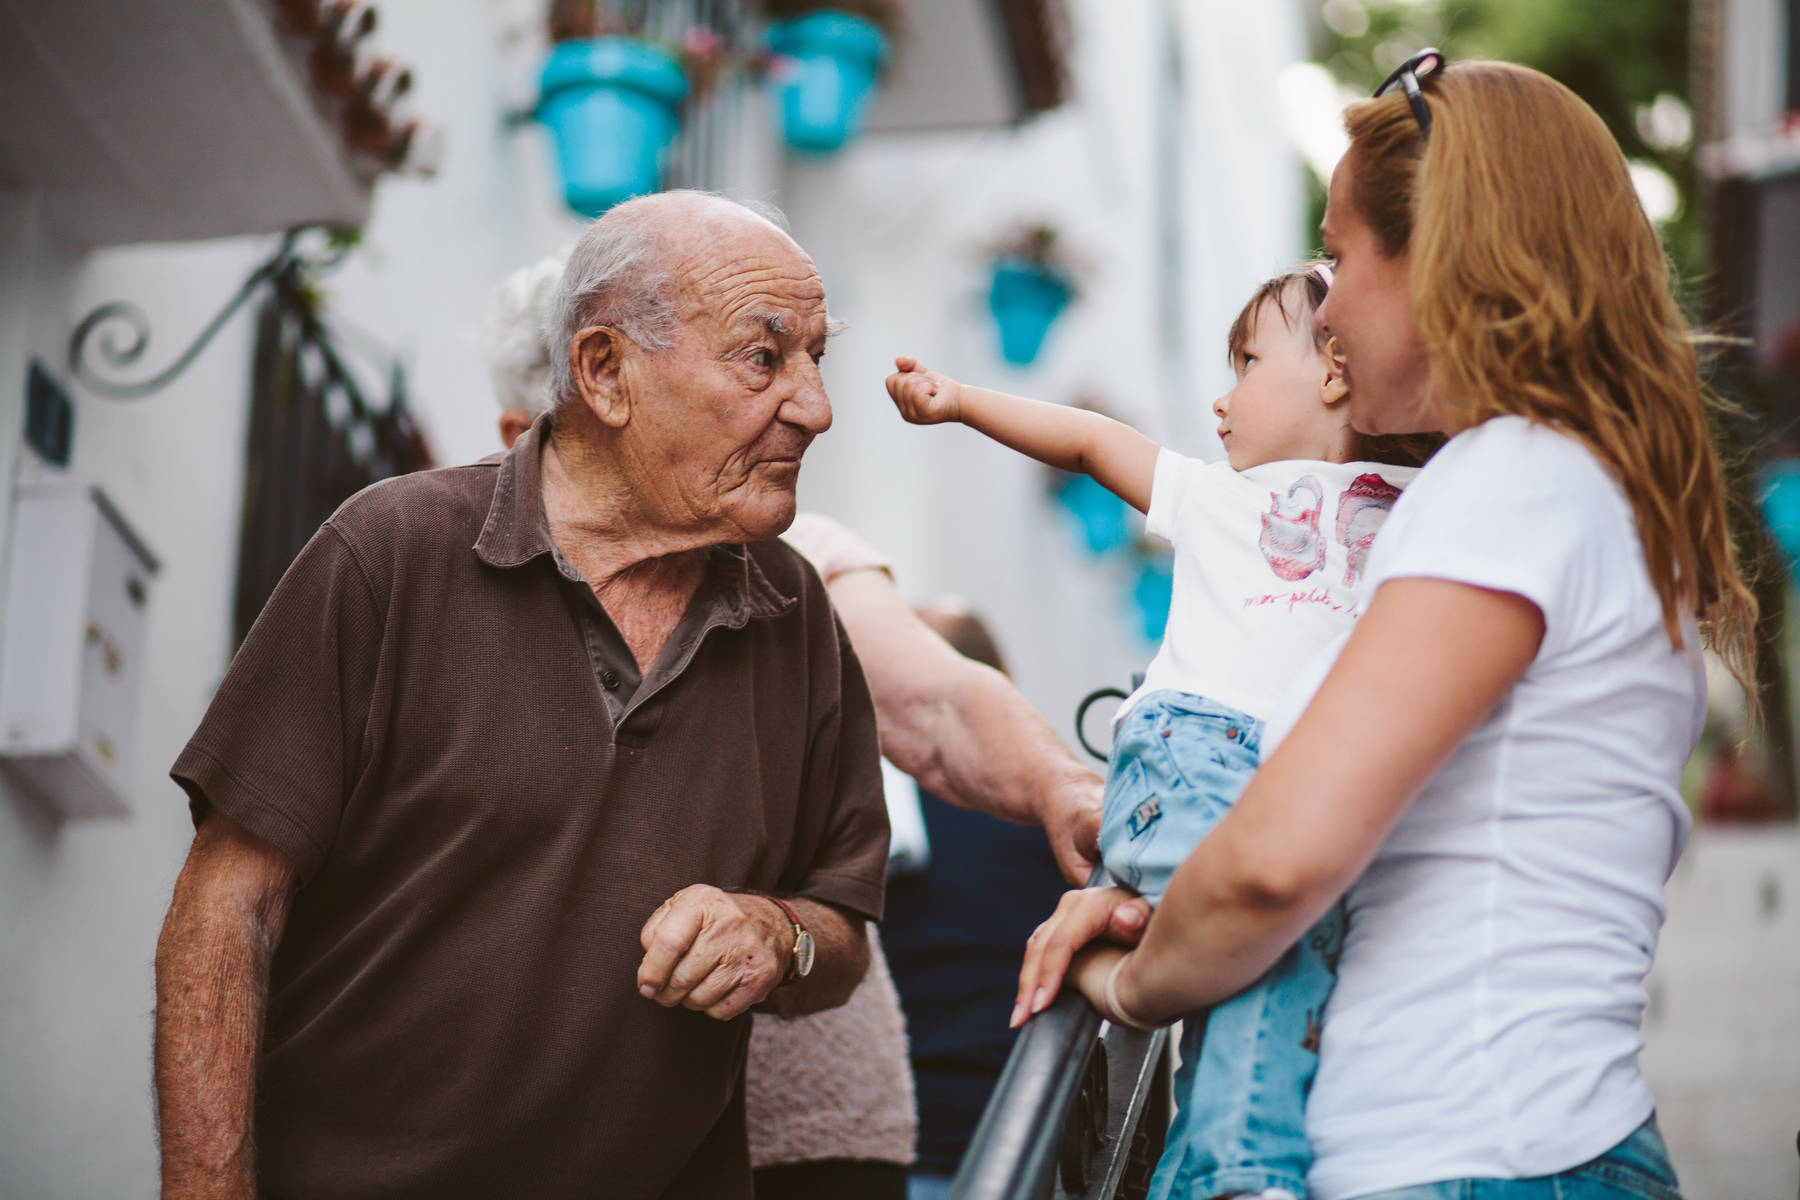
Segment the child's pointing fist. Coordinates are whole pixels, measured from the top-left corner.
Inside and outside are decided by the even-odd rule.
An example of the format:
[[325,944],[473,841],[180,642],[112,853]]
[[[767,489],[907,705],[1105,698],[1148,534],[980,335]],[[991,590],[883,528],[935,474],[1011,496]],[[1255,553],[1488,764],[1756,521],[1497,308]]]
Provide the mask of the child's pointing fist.
[[914,358],[903,356],[895,359],[896,371],[886,379],[887,390],[904,418],[910,423],[926,425],[960,420],[961,390],[957,381],[926,368]]

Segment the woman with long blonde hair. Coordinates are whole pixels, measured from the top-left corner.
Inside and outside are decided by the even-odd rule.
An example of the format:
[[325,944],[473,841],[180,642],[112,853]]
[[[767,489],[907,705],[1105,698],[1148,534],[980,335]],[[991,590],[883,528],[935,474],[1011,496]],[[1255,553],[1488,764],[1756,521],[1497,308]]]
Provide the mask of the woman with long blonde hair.
[[1071,893],[1029,946],[1019,997],[1039,1011],[1067,975],[1115,1022],[1161,1023],[1234,994],[1275,964],[1322,913],[1343,897],[1350,918],[1307,1110],[1311,1193],[1322,1200],[1679,1195],[1637,1061],[1647,974],[1663,915],[1663,889],[1690,827],[1677,784],[1704,715],[1703,644],[1749,678],[1755,610],[1728,537],[1720,460],[1712,447],[1690,333],[1671,295],[1668,269],[1616,143],[1590,108],[1554,79],[1508,63],[1445,64],[1434,50],[1415,57],[1345,118],[1352,145],[1333,177],[1323,234],[1338,271],[1320,316],[1347,360],[1354,427],[1368,435],[1443,431],[1450,439],[1395,506],[1366,563],[1358,626],[1303,679],[1264,740],[1275,746],[1239,802],[1177,872],[1135,951],[1104,941],[1115,889]]

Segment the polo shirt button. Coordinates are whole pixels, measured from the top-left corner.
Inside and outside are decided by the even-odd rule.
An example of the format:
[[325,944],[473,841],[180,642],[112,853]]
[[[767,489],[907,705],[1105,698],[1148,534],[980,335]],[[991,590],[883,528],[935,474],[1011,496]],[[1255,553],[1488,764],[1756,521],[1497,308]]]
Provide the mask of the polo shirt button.
[[606,669],[602,674],[601,679],[604,687],[608,690],[612,690],[617,688],[621,682],[621,678],[618,673],[610,669]]

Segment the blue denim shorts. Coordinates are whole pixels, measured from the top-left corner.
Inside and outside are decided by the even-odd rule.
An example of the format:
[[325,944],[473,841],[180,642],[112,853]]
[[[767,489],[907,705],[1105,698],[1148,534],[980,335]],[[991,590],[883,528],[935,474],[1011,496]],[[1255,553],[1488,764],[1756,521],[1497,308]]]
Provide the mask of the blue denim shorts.
[[1517,1180],[1477,1178],[1446,1180],[1363,1196],[1360,1200],[1681,1200],[1678,1182],[1653,1115],[1611,1150],[1586,1163],[1554,1175]]
[[1175,869],[1237,799],[1259,764],[1262,722],[1248,714],[1206,698],[1174,690],[1157,690],[1142,698],[1119,722],[1114,734],[1099,840],[1102,861],[1114,878],[1158,904]]

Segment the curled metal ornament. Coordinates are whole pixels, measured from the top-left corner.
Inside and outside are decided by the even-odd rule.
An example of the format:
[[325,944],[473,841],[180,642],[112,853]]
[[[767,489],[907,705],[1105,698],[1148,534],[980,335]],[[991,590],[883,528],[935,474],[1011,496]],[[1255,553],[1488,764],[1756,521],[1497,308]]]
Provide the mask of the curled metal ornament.
[[[135,381],[107,377],[136,365],[149,348],[150,324],[147,314],[136,304],[120,301],[101,305],[81,320],[70,337],[69,366],[71,373],[84,387],[98,395],[121,400],[140,399],[161,390],[188,368],[223,327],[263,283],[294,264],[293,247],[299,231],[293,231],[284,237],[277,252],[259,266],[192,342],[170,365],[154,375]],[[121,326],[130,332],[129,343],[120,340]]]

